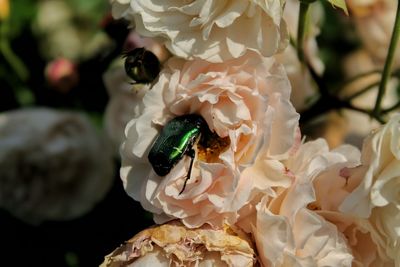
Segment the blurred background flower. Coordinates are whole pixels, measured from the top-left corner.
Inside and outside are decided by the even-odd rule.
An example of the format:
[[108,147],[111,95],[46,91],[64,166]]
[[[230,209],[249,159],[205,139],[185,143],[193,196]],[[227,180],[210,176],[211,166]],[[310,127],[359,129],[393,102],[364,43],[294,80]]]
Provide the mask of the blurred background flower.
[[[395,19],[397,2],[393,0],[349,0],[348,5],[351,18],[354,22],[358,35],[360,38],[363,45],[373,58],[379,61],[382,66],[386,58]],[[400,50],[398,49],[395,58],[396,66],[399,67],[400,61]],[[398,48],[400,47],[398,43]]]
[[57,111],[41,108],[28,108],[2,113],[0,119],[0,206],[24,221],[35,224],[48,220],[61,220],[72,219],[84,214],[106,195],[112,184],[114,168],[110,148],[98,134],[86,115],[75,112]]
[[10,10],[9,5],[9,1],[7,0],[1,0],[0,3],[0,21],[3,20],[7,19],[9,15]]
[[[103,260],[104,255],[124,240],[132,231],[132,227],[138,231],[153,223],[141,207],[127,196],[123,189],[118,175],[119,163],[118,154],[112,152],[112,143],[105,137],[105,116],[110,97],[102,78],[104,74],[114,60],[121,60],[121,54],[129,32],[126,22],[113,20],[109,14],[110,10],[107,1],[100,0],[82,1],[71,0],[57,1],[14,0],[0,2],[0,141],[1,145],[0,176],[0,236],[5,246],[0,253],[3,266],[98,266]],[[131,84],[128,78],[126,84],[130,90]],[[22,258],[20,253],[22,248],[25,252]],[[114,229],[111,233],[107,229]]]

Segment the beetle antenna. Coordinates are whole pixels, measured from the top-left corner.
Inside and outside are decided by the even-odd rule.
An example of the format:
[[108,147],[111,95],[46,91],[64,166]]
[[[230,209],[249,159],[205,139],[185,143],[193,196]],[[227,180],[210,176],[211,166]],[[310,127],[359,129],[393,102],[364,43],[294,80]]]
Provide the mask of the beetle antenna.
[[185,180],[182,188],[178,195],[181,195],[183,192],[186,186],[188,180],[190,179],[191,175],[192,168],[194,161],[195,155],[195,151],[194,149],[190,149],[187,153],[188,155],[191,159],[189,168],[187,176]]

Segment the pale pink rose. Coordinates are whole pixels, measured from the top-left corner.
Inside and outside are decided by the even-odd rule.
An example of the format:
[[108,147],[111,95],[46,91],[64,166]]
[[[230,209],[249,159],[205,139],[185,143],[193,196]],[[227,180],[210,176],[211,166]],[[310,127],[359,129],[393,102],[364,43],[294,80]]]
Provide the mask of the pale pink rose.
[[257,205],[256,223],[253,228],[253,233],[262,266],[351,266],[353,256],[346,243],[346,239],[337,229],[334,225],[315,213],[306,208],[306,203],[312,199],[311,186],[303,184],[301,185],[294,185],[289,191],[284,193],[268,204],[265,198]]
[[35,224],[50,220],[67,220],[79,217],[90,210],[95,204],[103,198],[112,185],[114,168],[112,155],[106,142],[98,134],[88,118],[83,114],[75,112],[58,111],[45,108],[30,108],[6,112],[0,114],[0,207],[7,210],[17,217],[29,223]]
[[[375,57],[382,62],[384,62],[386,57],[393,29],[396,13],[397,1],[393,0],[348,0],[347,4],[350,12],[350,16],[354,21],[358,34],[365,48],[370,52],[371,56]],[[400,42],[397,47],[397,51],[395,57],[395,64],[397,67],[400,63]]]
[[[315,213],[321,216],[326,220],[335,225],[342,234],[346,237],[346,241],[354,258],[352,266],[363,267],[378,267],[376,266],[389,267],[394,266],[394,262],[388,256],[388,252],[385,248],[385,240],[381,238],[377,229],[370,221],[336,211],[326,210],[316,210]],[[314,207],[320,203],[316,202],[312,203],[312,207]]]
[[[62,57],[77,62],[82,60],[91,58],[96,53],[105,49],[103,48],[112,45],[112,41],[104,32],[97,30],[99,26],[97,20],[95,20],[89,14],[94,11],[93,7],[88,7],[87,12],[77,12],[76,7],[67,2],[60,0],[54,1],[41,1],[37,2],[36,10],[34,18],[32,22],[32,30],[35,35],[40,51],[41,56],[48,60]],[[76,23],[79,21],[84,23]]]
[[351,250],[354,257],[353,266],[391,266],[392,262],[386,254],[383,244],[378,232],[368,220],[349,214],[344,214],[339,211],[339,207],[343,201],[351,192],[354,188],[356,181],[353,179],[349,179],[349,168],[359,165],[360,152],[352,146],[345,145],[328,152],[328,146],[320,140],[308,143],[307,150],[315,150],[318,146],[321,149],[319,153],[325,150],[324,154],[318,155],[321,159],[315,162],[329,162],[322,171],[312,179],[313,183],[313,189],[315,196],[315,200],[308,204],[308,208],[328,221],[334,224],[338,229],[346,237],[346,241]]
[[[359,165],[360,157],[360,151],[354,147],[347,145],[343,145],[330,151],[326,142],[321,139],[313,142],[309,142],[300,148],[296,156],[287,161],[288,167],[294,174],[298,178],[297,174],[307,174],[299,176],[312,181],[315,200],[307,204],[307,208],[314,211],[317,214],[336,226],[339,232],[345,236],[347,245],[351,249],[351,253],[354,257],[353,262],[353,266],[391,266],[392,261],[387,256],[377,230],[372,227],[371,223],[366,220],[350,214],[344,214],[339,211],[339,207],[343,201],[350,193],[355,185],[355,181],[349,178],[348,169]],[[307,172],[298,171],[298,167],[292,168],[297,165],[309,166]]]
[[117,267],[128,266],[133,267],[137,266],[162,267],[174,266],[203,267],[210,266],[249,267],[254,266],[256,260],[254,251],[251,243],[245,235],[239,231],[226,226],[224,229],[216,230],[204,226],[200,228],[192,229],[186,228],[177,222],[173,222],[165,225],[158,226],[144,230],[137,234],[123,245],[107,255],[101,267]]
[[[295,143],[298,132],[298,115],[289,101],[290,85],[282,66],[271,59],[262,58],[256,54],[248,54],[244,57],[219,64],[211,64],[201,60],[187,62],[176,58],[169,59],[158,80],[144,98],[144,109],[141,116],[130,121],[126,128],[126,140],[123,146],[121,175],[126,191],[135,199],[141,202],[144,208],[154,213],[156,222],[161,222],[174,218],[180,218],[186,226],[195,227],[207,223],[220,226],[225,219],[234,223],[237,209],[242,206],[251,190],[251,186],[246,181],[252,177],[241,178],[241,172],[252,165],[260,149],[265,159],[277,159],[286,158]],[[204,148],[194,145],[198,152],[193,165],[191,176],[183,193],[179,195],[189,169],[190,158],[186,156],[164,177],[157,176],[147,158],[150,149],[162,126],[174,117],[193,113],[201,115],[207,123],[209,128],[219,136],[214,137],[219,147],[215,155],[208,154]]]
[[[315,194],[312,181],[319,174],[324,171],[330,166],[346,161],[346,156],[339,151],[335,152],[330,152],[325,142],[321,140],[302,145],[297,152],[288,159],[282,162],[286,170],[280,174],[283,180],[288,174],[292,179],[292,184],[287,188],[281,187],[260,191],[252,195],[252,199],[239,211],[240,216],[237,225],[247,232],[251,233],[254,237],[262,266],[351,266],[353,257],[344,235],[337,229],[335,225],[329,222],[309,208],[310,204],[315,201]],[[270,180],[269,176],[264,180]]]
[[[237,225],[254,236],[256,245],[263,266],[351,266],[353,255],[344,235],[335,226],[313,211],[310,206],[316,199],[313,180],[328,168],[337,164],[348,163],[351,158],[354,162],[351,166],[356,165],[359,154],[356,148],[346,147],[338,150],[330,151],[325,141],[321,139],[316,141],[303,144],[286,160],[281,161],[282,167],[280,176],[282,181],[291,177],[291,184],[287,187],[281,186],[263,189],[259,186],[253,190],[251,197],[244,207],[238,212],[240,216]],[[272,180],[278,180],[270,177],[280,175],[272,172],[264,172],[264,183],[270,184]],[[262,184],[262,177],[257,180]]]
[[[289,159],[282,162],[286,170],[281,174],[282,180],[289,173],[292,177],[292,185],[288,188],[277,188],[273,191],[258,192],[239,212],[240,216],[237,225],[247,232],[253,233],[259,253],[265,266],[281,266],[289,262],[290,266],[296,263],[300,266],[309,266],[310,262],[317,266],[391,266],[392,261],[387,256],[379,233],[368,220],[340,213],[338,207],[354,186],[353,181],[348,180],[347,168],[359,165],[360,152],[354,147],[346,145],[330,151],[327,144],[324,140],[320,139],[315,141],[303,144]],[[314,234],[319,235],[318,230],[323,232],[327,235],[318,242],[313,242]],[[328,258],[319,258],[319,254],[314,253],[323,247],[322,253],[330,251]],[[308,262],[304,260],[304,255],[310,255],[312,261]],[[308,240],[303,250],[300,240]],[[329,240],[323,248],[324,240]]]
[[282,17],[284,1],[260,1],[256,0],[246,1],[238,0],[228,1],[214,0],[208,1],[202,0],[177,2],[173,1],[165,1],[151,2],[144,0],[127,1],[123,0],[112,0],[112,13],[115,18],[123,17],[133,22],[139,34],[148,37],[156,37],[165,40],[165,45],[174,55],[188,59],[200,58],[212,62],[220,62],[244,55],[248,50],[255,51],[264,56],[271,56],[277,52],[283,50],[287,45],[289,40],[286,27]]
[[361,165],[355,168],[346,170],[348,174],[348,180],[352,182],[354,188],[348,196],[344,200],[340,207],[340,211],[367,219],[373,227],[379,234],[379,238],[383,240],[383,248],[388,256],[395,261],[396,267],[400,262],[400,252],[399,248],[400,240],[400,206],[399,189],[398,184],[400,180],[400,151],[399,147],[400,133],[400,114],[395,114],[387,124],[374,132],[365,140],[362,152]]

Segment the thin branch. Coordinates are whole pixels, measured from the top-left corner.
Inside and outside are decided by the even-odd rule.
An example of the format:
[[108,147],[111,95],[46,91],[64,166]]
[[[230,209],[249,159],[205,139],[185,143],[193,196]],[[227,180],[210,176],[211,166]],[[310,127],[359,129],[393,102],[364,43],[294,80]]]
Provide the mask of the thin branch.
[[379,85],[379,82],[375,82],[375,83],[370,84],[366,87],[349,96],[347,96],[344,100],[349,102],[355,98],[369,91],[375,87]]
[[381,74],[382,72],[382,70],[380,69],[375,69],[373,70],[372,70],[358,74],[348,79],[343,82],[343,86],[340,88],[344,88],[347,85],[352,83],[359,79],[366,77],[373,74]]
[[383,110],[382,111],[383,114],[385,114],[393,111],[399,108],[400,108],[400,101],[398,102],[394,105],[391,107],[387,108]]

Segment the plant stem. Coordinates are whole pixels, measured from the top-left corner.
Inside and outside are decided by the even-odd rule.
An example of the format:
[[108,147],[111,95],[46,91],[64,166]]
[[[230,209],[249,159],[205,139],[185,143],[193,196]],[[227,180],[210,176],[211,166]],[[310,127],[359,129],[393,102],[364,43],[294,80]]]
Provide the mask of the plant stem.
[[374,109],[372,112],[373,116],[379,116],[381,112],[381,104],[385,91],[387,83],[391,75],[391,69],[393,64],[395,52],[397,45],[400,33],[400,5],[399,1],[398,1],[395,21],[389,48],[384,67],[380,84],[379,83],[379,88]]
[[297,37],[297,54],[300,62],[304,62],[304,51],[303,47],[305,36],[307,21],[307,19],[310,7],[310,2],[300,1],[299,18],[298,22]]
[[381,74],[382,72],[383,71],[379,69],[376,69],[372,70],[358,74],[344,81],[342,86],[340,87],[343,88],[347,85],[354,82],[355,81],[361,78],[363,78],[370,75],[375,74]]
[[9,41],[7,36],[8,28],[9,24],[8,21],[4,21],[0,23],[0,51],[3,55],[5,59],[9,64],[11,67],[22,81],[26,81],[27,80],[29,75],[28,71],[25,66],[22,62],[19,57],[15,55],[10,46]]
[[345,101],[350,101],[359,96],[369,91],[374,88],[374,87],[379,85],[379,82],[375,82],[375,83],[370,84],[366,87],[345,98]]
[[386,109],[382,110],[382,113],[386,114],[387,113],[391,112],[399,108],[400,106],[400,101],[398,102],[394,105],[393,106]]
[[28,72],[24,65],[16,55],[14,54],[7,41],[1,41],[0,44],[0,50],[3,55],[8,63],[22,81],[26,81],[28,77]]

